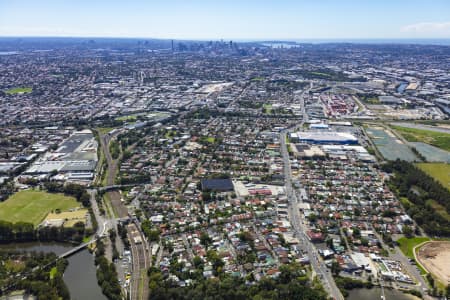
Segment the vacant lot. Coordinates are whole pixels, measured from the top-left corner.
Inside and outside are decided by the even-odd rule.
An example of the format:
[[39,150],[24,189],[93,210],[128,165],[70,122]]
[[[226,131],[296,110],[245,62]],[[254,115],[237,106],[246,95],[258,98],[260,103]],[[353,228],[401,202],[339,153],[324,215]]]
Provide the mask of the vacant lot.
[[395,130],[401,134],[404,138],[410,142],[423,142],[437,147],[450,152],[450,134],[442,132],[433,131],[413,128],[409,128],[397,126],[392,126]]
[[13,223],[20,222],[28,222],[32,223],[36,226],[42,222],[47,215],[49,213],[57,209],[63,211],[67,211],[72,208],[80,207],[82,205],[77,202],[75,198],[63,195],[64,194],[53,194],[41,191],[28,190],[22,191],[16,193],[0,204],[0,220],[8,221]]
[[24,93],[28,93],[32,92],[32,88],[28,87],[16,87],[18,88],[13,88],[6,91],[4,92],[7,94],[13,95],[14,94]]
[[77,210],[61,212],[59,213],[50,213],[46,216],[45,220],[63,219],[65,220],[64,227],[73,227],[76,223],[81,222],[85,224],[86,224],[86,215],[89,211],[86,209],[77,209]]
[[450,164],[442,163],[420,163],[416,165],[426,173],[438,181],[445,187],[450,190]]
[[434,241],[424,244],[417,252],[419,261],[427,270],[438,278],[444,285],[450,283],[450,242],[446,241]]

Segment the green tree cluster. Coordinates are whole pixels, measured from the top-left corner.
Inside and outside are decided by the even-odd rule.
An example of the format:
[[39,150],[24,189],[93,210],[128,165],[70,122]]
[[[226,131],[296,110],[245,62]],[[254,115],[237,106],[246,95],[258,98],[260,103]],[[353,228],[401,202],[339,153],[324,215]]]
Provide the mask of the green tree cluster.
[[81,185],[70,183],[63,184],[56,182],[51,182],[49,181],[44,183],[44,188],[50,193],[64,193],[64,194],[72,196],[76,198],[78,202],[81,202],[84,207],[89,207],[90,205],[90,197],[88,193],[87,192],[85,187]]
[[68,263],[64,258],[56,261],[56,271],[50,275],[50,267],[45,269],[41,268],[36,268],[46,265],[55,266],[51,264],[57,259],[56,255],[52,253],[41,253],[33,252],[28,255],[22,253],[10,252],[0,252],[0,261],[4,262],[9,260],[22,261],[24,264],[24,268],[16,271],[7,270],[4,263],[0,267],[0,296],[2,292],[6,294],[11,290],[22,290],[27,294],[33,295],[39,299],[51,300],[70,299],[70,295],[68,289],[63,280],[63,274]]
[[372,288],[373,286],[372,282],[371,281],[365,282],[347,277],[343,277],[337,276],[335,279],[336,284],[345,298],[346,297],[348,296],[348,290],[354,289],[357,288]]
[[0,242],[19,242],[42,241],[69,241],[78,243],[82,241],[83,237],[91,235],[93,233],[91,229],[85,229],[85,225],[81,222],[77,223],[72,227],[45,227],[35,228],[32,223],[21,222],[13,223],[0,220]]
[[145,220],[141,222],[141,228],[144,234],[148,239],[150,241],[158,242],[160,238],[160,233],[159,229],[155,228],[149,220]]
[[424,229],[426,233],[435,236],[450,236],[450,221],[444,217],[433,208],[429,201],[434,201],[445,208],[446,212],[450,214],[450,191],[445,188],[437,181],[411,163],[404,161],[397,160],[386,163],[383,167],[384,171],[394,174],[389,183],[393,190],[397,192],[398,196],[408,198],[411,204],[408,203],[404,204],[406,212]]
[[120,283],[118,281],[118,275],[116,270],[114,264],[109,262],[104,255],[105,251],[105,247],[102,241],[98,241],[95,260],[95,264],[97,265],[97,270],[96,274],[98,283],[102,290],[102,292],[108,299],[113,300],[118,300],[122,299]]
[[173,282],[165,278],[161,271],[155,268],[149,269],[149,279],[150,299],[190,299],[197,300],[212,299],[216,300],[229,299],[254,299],[261,300],[309,299],[313,300],[327,299],[327,295],[322,288],[314,287],[305,274],[300,266],[296,264],[284,265],[280,267],[280,273],[278,278],[271,278],[265,277],[253,284],[248,284],[243,278],[235,277],[225,274],[221,274],[220,277],[209,279],[200,279],[194,284],[184,287],[179,287]]

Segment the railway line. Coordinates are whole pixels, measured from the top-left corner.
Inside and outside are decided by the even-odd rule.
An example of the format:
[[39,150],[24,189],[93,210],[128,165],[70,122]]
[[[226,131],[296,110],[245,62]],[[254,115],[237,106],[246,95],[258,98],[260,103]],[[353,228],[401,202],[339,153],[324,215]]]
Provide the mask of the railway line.
[[[127,225],[127,235],[130,242],[130,246],[132,262],[131,264],[132,268],[128,294],[128,299],[135,300],[139,300],[148,299],[149,294],[148,285],[147,271],[151,263],[148,253],[148,245],[146,240],[138,225],[134,223]],[[101,147],[102,147],[107,165],[108,170],[106,174],[106,186],[105,190],[109,195],[113,209],[117,214],[121,218],[128,216],[128,211],[121,201],[121,196],[115,189],[111,190],[107,187],[115,187],[114,181],[120,158],[116,159],[113,159],[109,148],[111,140],[115,139],[121,132],[121,130],[117,130],[108,134],[99,134]]]
[[147,254],[147,243],[143,235],[134,223],[127,225],[128,236],[130,241],[130,246],[132,258],[132,267],[130,287],[130,299],[135,300],[133,299],[141,300],[148,299],[149,294],[148,285],[147,271],[151,263]]

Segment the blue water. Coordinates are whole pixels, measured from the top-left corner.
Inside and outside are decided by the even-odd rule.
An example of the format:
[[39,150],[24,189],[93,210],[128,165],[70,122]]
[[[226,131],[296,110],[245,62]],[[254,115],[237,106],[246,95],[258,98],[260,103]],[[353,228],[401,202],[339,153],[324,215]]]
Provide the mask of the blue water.
[[[68,265],[64,273],[63,278],[68,288],[72,300],[83,300],[87,299],[104,300],[108,299],[103,295],[100,287],[97,283],[96,272],[96,267],[94,263],[94,256],[87,250],[83,250],[68,258]],[[73,245],[61,243],[45,243],[34,242],[30,243],[15,243],[0,245],[0,250],[6,250],[25,251],[29,252],[34,251],[47,253],[52,252],[58,255],[63,253],[73,248]]]

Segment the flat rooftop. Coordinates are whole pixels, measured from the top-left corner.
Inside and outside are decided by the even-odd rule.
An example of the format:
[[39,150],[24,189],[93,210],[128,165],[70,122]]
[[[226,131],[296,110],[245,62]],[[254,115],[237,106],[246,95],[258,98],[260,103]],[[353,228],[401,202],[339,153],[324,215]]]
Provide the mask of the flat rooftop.
[[56,152],[63,153],[72,153],[76,151],[80,151],[82,150],[78,148],[85,148],[79,146],[87,146],[87,145],[94,137],[92,133],[89,133],[83,132],[81,133],[75,133],[60,145]]
[[201,182],[202,189],[203,191],[207,190],[214,191],[233,191],[234,189],[231,179],[202,179]]
[[324,142],[349,142],[356,143],[358,140],[354,135],[346,132],[341,132],[323,131],[319,132],[313,131],[306,132],[299,132],[291,134],[291,138],[297,138],[301,141]]

